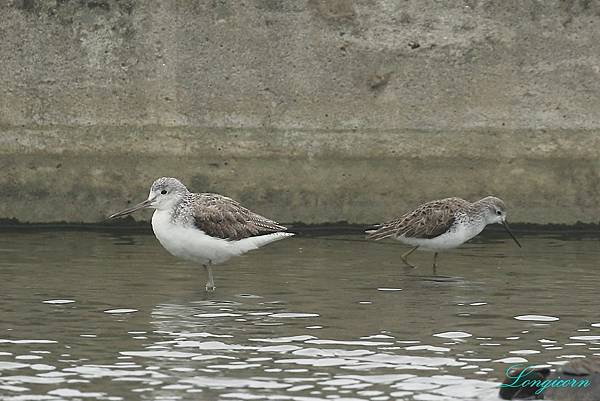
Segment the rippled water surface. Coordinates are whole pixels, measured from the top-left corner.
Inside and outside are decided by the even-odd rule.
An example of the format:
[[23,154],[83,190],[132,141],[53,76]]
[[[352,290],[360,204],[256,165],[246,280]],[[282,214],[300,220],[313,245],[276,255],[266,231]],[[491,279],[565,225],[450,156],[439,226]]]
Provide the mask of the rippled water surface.
[[2,231],[0,235],[0,400],[61,400],[65,399],[108,400],[321,400],[494,400],[505,368],[517,362],[560,364],[570,359],[600,353],[599,260],[600,248],[597,236],[563,237],[554,234],[521,236],[522,250],[504,236],[479,238],[457,250],[440,255],[438,273],[447,277],[431,277],[431,253],[414,253],[412,261],[420,267],[406,274],[398,256],[407,249],[396,243],[371,243],[359,236],[297,237],[275,243],[215,268],[216,293],[204,294],[205,271],[166,254],[152,235],[119,233]]

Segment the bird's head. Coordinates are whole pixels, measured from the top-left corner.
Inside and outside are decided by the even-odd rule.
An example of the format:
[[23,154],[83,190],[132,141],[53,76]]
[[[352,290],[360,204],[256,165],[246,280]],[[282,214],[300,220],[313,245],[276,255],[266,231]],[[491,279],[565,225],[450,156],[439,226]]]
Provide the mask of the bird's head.
[[507,216],[506,207],[504,202],[500,198],[489,196],[477,201],[482,206],[484,218],[487,224],[492,224],[497,223],[503,225],[505,229],[518,246],[521,247],[521,245],[514,235],[510,229],[506,220]]
[[109,216],[110,219],[114,218],[124,216],[132,213],[140,209],[149,208],[160,210],[166,210],[171,208],[180,201],[183,197],[189,193],[185,185],[175,178],[169,177],[161,177],[152,184],[148,197],[146,200],[130,208],[120,211]]

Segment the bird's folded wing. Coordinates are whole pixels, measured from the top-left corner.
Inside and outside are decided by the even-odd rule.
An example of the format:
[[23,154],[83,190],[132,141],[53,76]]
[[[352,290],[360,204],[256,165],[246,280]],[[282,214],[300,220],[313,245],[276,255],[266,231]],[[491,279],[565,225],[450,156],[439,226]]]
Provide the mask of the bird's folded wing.
[[244,207],[236,201],[232,199],[221,195],[208,193],[195,194],[194,205],[194,226],[208,235],[219,238],[233,240],[238,240],[254,236],[283,231],[287,231],[287,228],[273,221],[255,213]]
[[377,230],[369,232],[368,238],[377,240],[394,236],[403,236],[409,238],[429,239],[434,238],[448,231],[455,222],[455,213],[460,207],[464,207],[467,202],[459,198],[449,198],[423,204],[413,211],[404,215],[399,218],[383,224]]

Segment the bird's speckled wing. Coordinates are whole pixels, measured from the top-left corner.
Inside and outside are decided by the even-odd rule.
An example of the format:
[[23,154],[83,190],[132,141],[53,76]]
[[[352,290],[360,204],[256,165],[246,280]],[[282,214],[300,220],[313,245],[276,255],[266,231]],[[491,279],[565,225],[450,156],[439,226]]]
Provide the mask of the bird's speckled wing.
[[454,223],[456,211],[462,208],[468,207],[471,203],[459,198],[447,198],[441,200],[431,201],[420,206],[416,209],[404,215],[399,218],[380,225],[373,231],[368,231],[368,239],[378,240],[390,237],[395,237],[403,235],[409,238],[420,238],[429,239],[434,238],[448,231]]
[[277,232],[286,231],[287,228],[273,221],[255,213],[242,206],[236,201],[232,199],[221,195],[211,193],[193,194],[193,209],[194,225],[208,235],[219,238],[233,240],[239,240],[245,238]]

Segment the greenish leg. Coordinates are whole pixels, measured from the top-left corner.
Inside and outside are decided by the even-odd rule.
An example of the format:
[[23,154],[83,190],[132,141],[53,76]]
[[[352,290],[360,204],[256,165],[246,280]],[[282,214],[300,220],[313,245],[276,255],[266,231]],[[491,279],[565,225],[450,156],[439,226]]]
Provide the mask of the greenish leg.
[[210,264],[206,265],[203,265],[208,275],[208,280],[205,287],[207,292],[213,292],[216,288],[214,282],[212,271]]
[[437,264],[437,260],[438,252],[436,252],[434,253],[433,268],[433,275],[436,275]]
[[415,268],[416,267],[407,261],[407,257],[419,247],[420,246],[415,246],[408,251],[401,255],[401,258],[404,263],[409,266],[413,268]]

